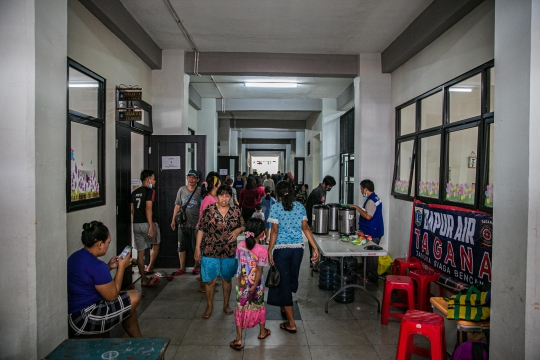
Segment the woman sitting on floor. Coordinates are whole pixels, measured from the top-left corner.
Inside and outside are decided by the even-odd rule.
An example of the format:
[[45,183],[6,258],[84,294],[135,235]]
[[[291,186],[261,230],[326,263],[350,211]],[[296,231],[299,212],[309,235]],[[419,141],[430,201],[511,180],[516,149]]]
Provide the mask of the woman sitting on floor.
[[[107,264],[97,258],[107,253],[111,240],[108,228],[102,223],[98,221],[84,224],[81,239],[84,247],[71,255],[68,259],[67,266],[68,300],[69,326],[76,335],[93,335],[107,332],[121,322],[127,334],[131,337],[142,337],[139,326],[136,308],[140,301],[140,294],[137,290],[120,291],[125,269],[131,266],[131,253],[124,257],[114,256]],[[109,271],[113,269],[117,269],[114,280]]]

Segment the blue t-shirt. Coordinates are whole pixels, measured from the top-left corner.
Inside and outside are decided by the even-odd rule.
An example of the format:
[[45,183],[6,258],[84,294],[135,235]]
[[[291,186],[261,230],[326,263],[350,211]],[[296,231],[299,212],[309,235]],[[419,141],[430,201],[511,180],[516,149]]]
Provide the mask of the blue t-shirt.
[[97,258],[84,248],[73,253],[68,259],[67,266],[68,302],[68,313],[71,314],[85,308],[98,301],[103,300],[103,298],[95,288],[96,285],[102,285],[112,282],[112,277],[107,264]]
[[261,198],[261,203],[260,203],[263,208],[263,212],[266,220],[267,218],[268,220],[270,213],[270,211],[272,207],[276,202],[274,198],[272,197],[271,196],[269,200],[266,199],[266,196]]
[[289,211],[284,210],[281,200],[274,204],[271,208],[268,222],[275,224],[278,224],[278,233],[274,249],[285,248],[304,248],[304,243],[302,235],[302,221],[307,220],[306,211],[303,205],[298,202],[293,202],[293,209]]

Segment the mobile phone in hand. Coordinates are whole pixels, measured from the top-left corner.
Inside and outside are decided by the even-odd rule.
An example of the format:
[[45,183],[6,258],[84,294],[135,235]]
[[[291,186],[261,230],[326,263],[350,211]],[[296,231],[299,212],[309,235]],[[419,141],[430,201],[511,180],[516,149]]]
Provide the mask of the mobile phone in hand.
[[122,252],[119,256],[120,258],[124,258],[131,252],[132,248],[132,246],[128,246],[130,245],[126,246]]

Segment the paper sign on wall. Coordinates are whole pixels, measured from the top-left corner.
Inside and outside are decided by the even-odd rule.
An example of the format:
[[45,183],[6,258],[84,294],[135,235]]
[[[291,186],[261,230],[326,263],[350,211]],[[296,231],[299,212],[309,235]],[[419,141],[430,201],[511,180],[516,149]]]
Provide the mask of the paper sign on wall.
[[180,164],[180,156],[162,156],[162,170],[168,170],[181,169]]
[[220,175],[228,175],[228,169],[220,169],[219,172]]
[[132,192],[138,188],[141,184],[139,179],[131,179],[131,192]]

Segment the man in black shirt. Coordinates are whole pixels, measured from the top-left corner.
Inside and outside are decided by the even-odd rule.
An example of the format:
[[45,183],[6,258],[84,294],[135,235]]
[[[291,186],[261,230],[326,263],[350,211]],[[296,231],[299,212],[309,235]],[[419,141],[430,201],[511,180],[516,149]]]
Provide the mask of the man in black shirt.
[[159,251],[160,237],[160,232],[154,216],[152,208],[155,197],[155,176],[153,170],[142,170],[140,178],[142,182],[142,186],[133,191],[131,197],[131,209],[133,225],[133,231],[135,242],[135,247],[138,252],[137,264],[141,275],[141,285],[144,287],[157,285],[160,281],[155,277],[146,278],[145,274],[144,259],[144,250],[151,247],[150,256],[150,261],[146,271],[153,272],[153,267]]
[[[324,177],[324,178],[321,184],[317,187],[312,190],[307,199],[305,207],[306,207],[307,221],[311,228],[312,222],[312,209],[314,205],[324,204],[326,200],[326,193],[332,189],[336,184],[334,177],[328,175]],[[311,259],[313,249],[310,243],[309,245],[310,253],[310,257]]]

